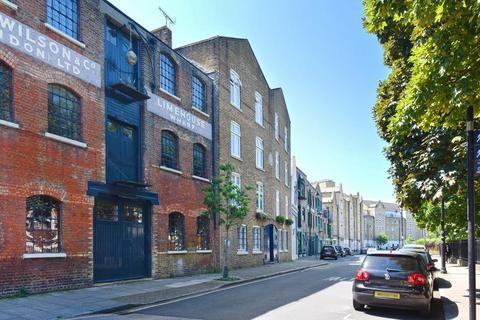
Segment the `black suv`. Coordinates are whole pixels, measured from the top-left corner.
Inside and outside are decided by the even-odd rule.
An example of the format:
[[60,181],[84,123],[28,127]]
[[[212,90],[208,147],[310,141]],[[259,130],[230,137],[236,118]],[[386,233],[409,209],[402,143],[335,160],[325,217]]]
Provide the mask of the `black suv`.
[[335,248],[337,252],[338,255],[342,257],[345,257],[345,252],[341,246],[335,246]]
[[400,251],[387,253],[381,252],[375,252],[367,255],[357,273],[352,287],[353,297],[353,306],[355,310],[360,311],[364,310],[365,305],[374,306],[419,310],[424,315],[429,315],[431,307],[431,302],[433,298],[433,278],[420,254],[412,252]]
[[338,259],[337,254],[337,252],[333,246],[327,245],[329,246],[323,246],[321,251],[320,254],[320,259],[323,259],[328,257],[336,260]]

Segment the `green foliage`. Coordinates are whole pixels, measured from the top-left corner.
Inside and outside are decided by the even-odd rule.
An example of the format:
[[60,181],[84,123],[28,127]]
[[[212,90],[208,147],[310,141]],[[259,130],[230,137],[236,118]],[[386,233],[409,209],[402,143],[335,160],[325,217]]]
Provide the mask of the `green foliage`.
[[413,239],[409,234],[405,240],[404,239],[404,244],[411,244],[413,243]]
[[288,218],[285,220],[285,224],[288,226],[292,225],[294,223],[293,219],[289,218]]
[[213,178],[210,186],[204,189],[204,203],[207,208],[207,212],[212,218],[217,217],[220,224],[225,226],[226,236],[227,240],[224,245],[224,270],[223,277],[227,279],[228,275],[229,265],[228,256],[230,233],[232,226],[236,225],[243,221],[247,214],[250,210],[249,205],[249,199],[246,192],[252,189],[248,185],[241,189],[233,183],[232,174],[235,169],[234,165],[230,163],[225,163],[220,166],[220,175]]
[[268,217],[268,215],[264,212],[256,212],[255,217],[256,215],[256,219],[263,221],[266,221]]
[[384,233],[382,233],[378,235],[376,239],[377,244],[381,246],[387,243],[388,242],[388,238],[386,234]]
[[278,216],[277,215],[275,219],[277,223],[284,224],[286,220],[285,216],[281,215]]
[[[379,135],[388,143],[384,151],[391,164],[389,173],[393,183],[398,202],[404,207],[416,213],[417,222],[431,230],[438,227],[440,218],[439,203],[442,198],[448,199],[447,211],[447,238],[463,237],[465,232],[465,182],[466,178],[465,129],[465,112],[468,105],[477,106],[480,101],[480,91],[478,85],[480,78],[480,3],[471,1],[399,0],[364,0],[365,13],[364,26],[367,31],[376,35],[385,52],[384,61],[391,71],[387,79],[380,83],[377,93],[377,100],[373,110]],[[474,118],[478,119],[480,110],[476,110]]]

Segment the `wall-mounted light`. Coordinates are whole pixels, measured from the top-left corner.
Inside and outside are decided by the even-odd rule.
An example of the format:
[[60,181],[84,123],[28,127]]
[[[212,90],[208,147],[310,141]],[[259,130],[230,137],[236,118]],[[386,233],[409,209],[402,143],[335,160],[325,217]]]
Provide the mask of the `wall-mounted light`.
[[126,57],[127,63],[131,65],[135,65],[136,64],[138,60],[137,56],[132,47],[132,32],[129,24],[130,42],[130,46],[127,52],[126,53]]

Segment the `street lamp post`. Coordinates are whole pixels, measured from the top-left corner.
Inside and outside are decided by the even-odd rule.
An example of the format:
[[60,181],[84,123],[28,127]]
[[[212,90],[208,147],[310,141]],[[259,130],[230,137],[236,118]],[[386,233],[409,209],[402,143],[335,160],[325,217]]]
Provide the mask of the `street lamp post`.
[[447,273],[446,266],[446,252],[445,233],[445,212],[444,199],[442,196],[441,207],[441,233],[442,247],[441,252],[442,256],[441,273]]

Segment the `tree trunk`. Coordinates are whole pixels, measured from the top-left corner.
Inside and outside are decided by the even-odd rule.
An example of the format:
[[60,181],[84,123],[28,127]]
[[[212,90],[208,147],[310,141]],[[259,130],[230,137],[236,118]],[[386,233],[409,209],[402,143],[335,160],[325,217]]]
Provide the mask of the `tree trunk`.
[[229,241],[229,228],[226,228],[226,237],[224,247],[224,261],[223,274],[223,278],[228,278],[229,274],[228,259],[228,254],[229,250],[228,249],[230,244]]

